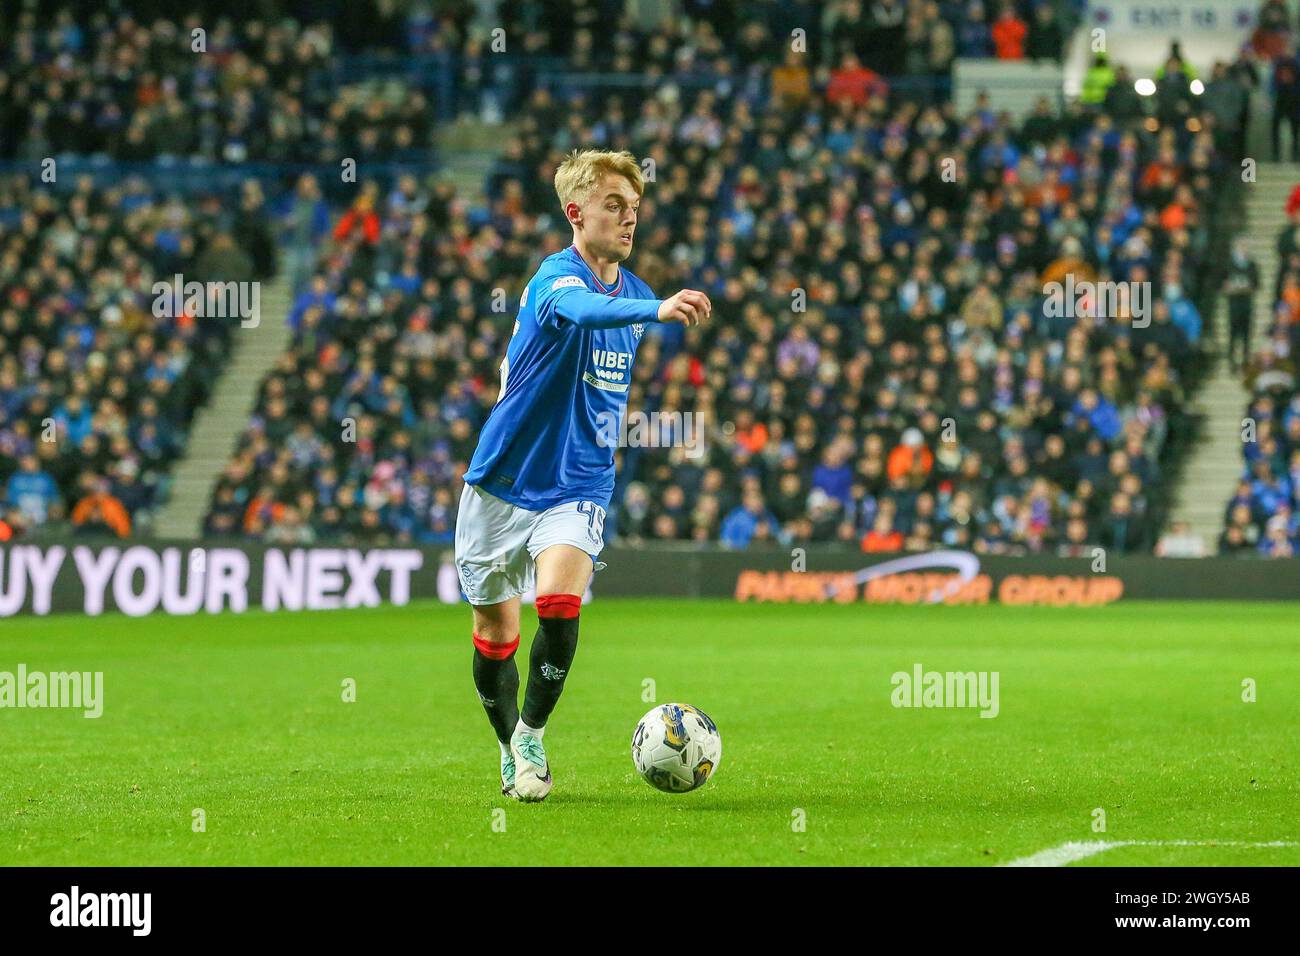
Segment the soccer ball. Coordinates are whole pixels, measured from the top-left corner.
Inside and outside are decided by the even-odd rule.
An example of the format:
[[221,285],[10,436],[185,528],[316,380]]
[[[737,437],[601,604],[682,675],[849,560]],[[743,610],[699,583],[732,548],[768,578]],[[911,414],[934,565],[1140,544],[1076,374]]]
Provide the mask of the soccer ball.
[[717,768],[721,757],[721,737],[714,722],[700,710],[688,704],[669,703],[652,708],[639,722],[632,737],[632,759],[637,770],[650,785],[664,792],[681,793],[696,789],[708,781]]

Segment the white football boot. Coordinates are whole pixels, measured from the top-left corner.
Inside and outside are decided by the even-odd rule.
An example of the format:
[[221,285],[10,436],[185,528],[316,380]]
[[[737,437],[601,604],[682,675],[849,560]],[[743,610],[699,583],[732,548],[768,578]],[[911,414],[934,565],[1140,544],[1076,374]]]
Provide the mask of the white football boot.
[[510,748],[515,768],[515,798],[525,802],[541,802],[551,790],[552,780],[546,755],[541,738],[516,728],[511,740]]

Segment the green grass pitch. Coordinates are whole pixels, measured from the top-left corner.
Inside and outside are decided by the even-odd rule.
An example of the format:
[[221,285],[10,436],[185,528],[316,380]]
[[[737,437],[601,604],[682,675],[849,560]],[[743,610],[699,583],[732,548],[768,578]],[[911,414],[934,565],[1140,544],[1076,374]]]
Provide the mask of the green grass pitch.
[[[732,865],[998,865],[1075,841],[1123,844],[1074,865],[1300,865],[1300,630],[1293,605],[1130,603],[1088,609],[775,605],[599,599],[583,610],[580,652],[546,738],[556,787],[543,805],[521,805],[498,795],[496,744],[470,684],[469,609],[430,604],[356,611],[145,618],[59,616],[0,623],[0,671],[104,671],[104,715],[96,721],[69,710],[0,709],[0,865]],[[715,718],[724,739],[720,769],[705,789],[685,795],[660,794],[634,775],[628,747],[635,722],[652,704],[642,699],[645,679],[654,680],[657,702],[692,702]],[[999,672],[1000,714],[983,720],[974,709],[895,709],[889,677],[920,662],[927,670]],[[526,607],[522,661],[536,620]],[[1246,678],[1256,681],[1256,702],[1241,699]],[[356,681],[356,702],[342,701],[346,678]],[[1105,833],[1093,831],[1094,808],[1105,810]],[[205,811],[206,831],[194,832],[193,810]]]

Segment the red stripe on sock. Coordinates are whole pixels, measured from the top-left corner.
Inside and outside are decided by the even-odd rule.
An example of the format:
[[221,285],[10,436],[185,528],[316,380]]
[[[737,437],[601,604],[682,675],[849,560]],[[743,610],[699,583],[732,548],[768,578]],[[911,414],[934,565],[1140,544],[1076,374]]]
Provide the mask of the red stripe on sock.
[[539,595],[536,600],[536,607],[539,618],[554,618],[569,619],[576,618],[579,614],[582,599],[580,595],[562,594],[551,594],[547,595]]
[[473,633],[473,643],[477,650],[486,657],[493,660],[506,660],[517,650],[520,640],[518,634],[513,641],[507,644],[493,643],[480,638],[478,634]]

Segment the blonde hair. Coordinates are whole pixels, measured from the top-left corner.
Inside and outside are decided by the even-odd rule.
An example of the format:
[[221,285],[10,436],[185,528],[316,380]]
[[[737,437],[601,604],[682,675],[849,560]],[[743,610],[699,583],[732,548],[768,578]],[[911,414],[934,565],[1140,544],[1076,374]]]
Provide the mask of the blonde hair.
[[607,173],[614,173],[624,176],[630,181],[638,196],[642,196],[644,192],[644,179],[639,165],[630,152],[588,149],[580,151],[576,149],[560,164],[555,175],[555,189],[563,209],[570,202],[582,204],[590,198],[602,176]]

